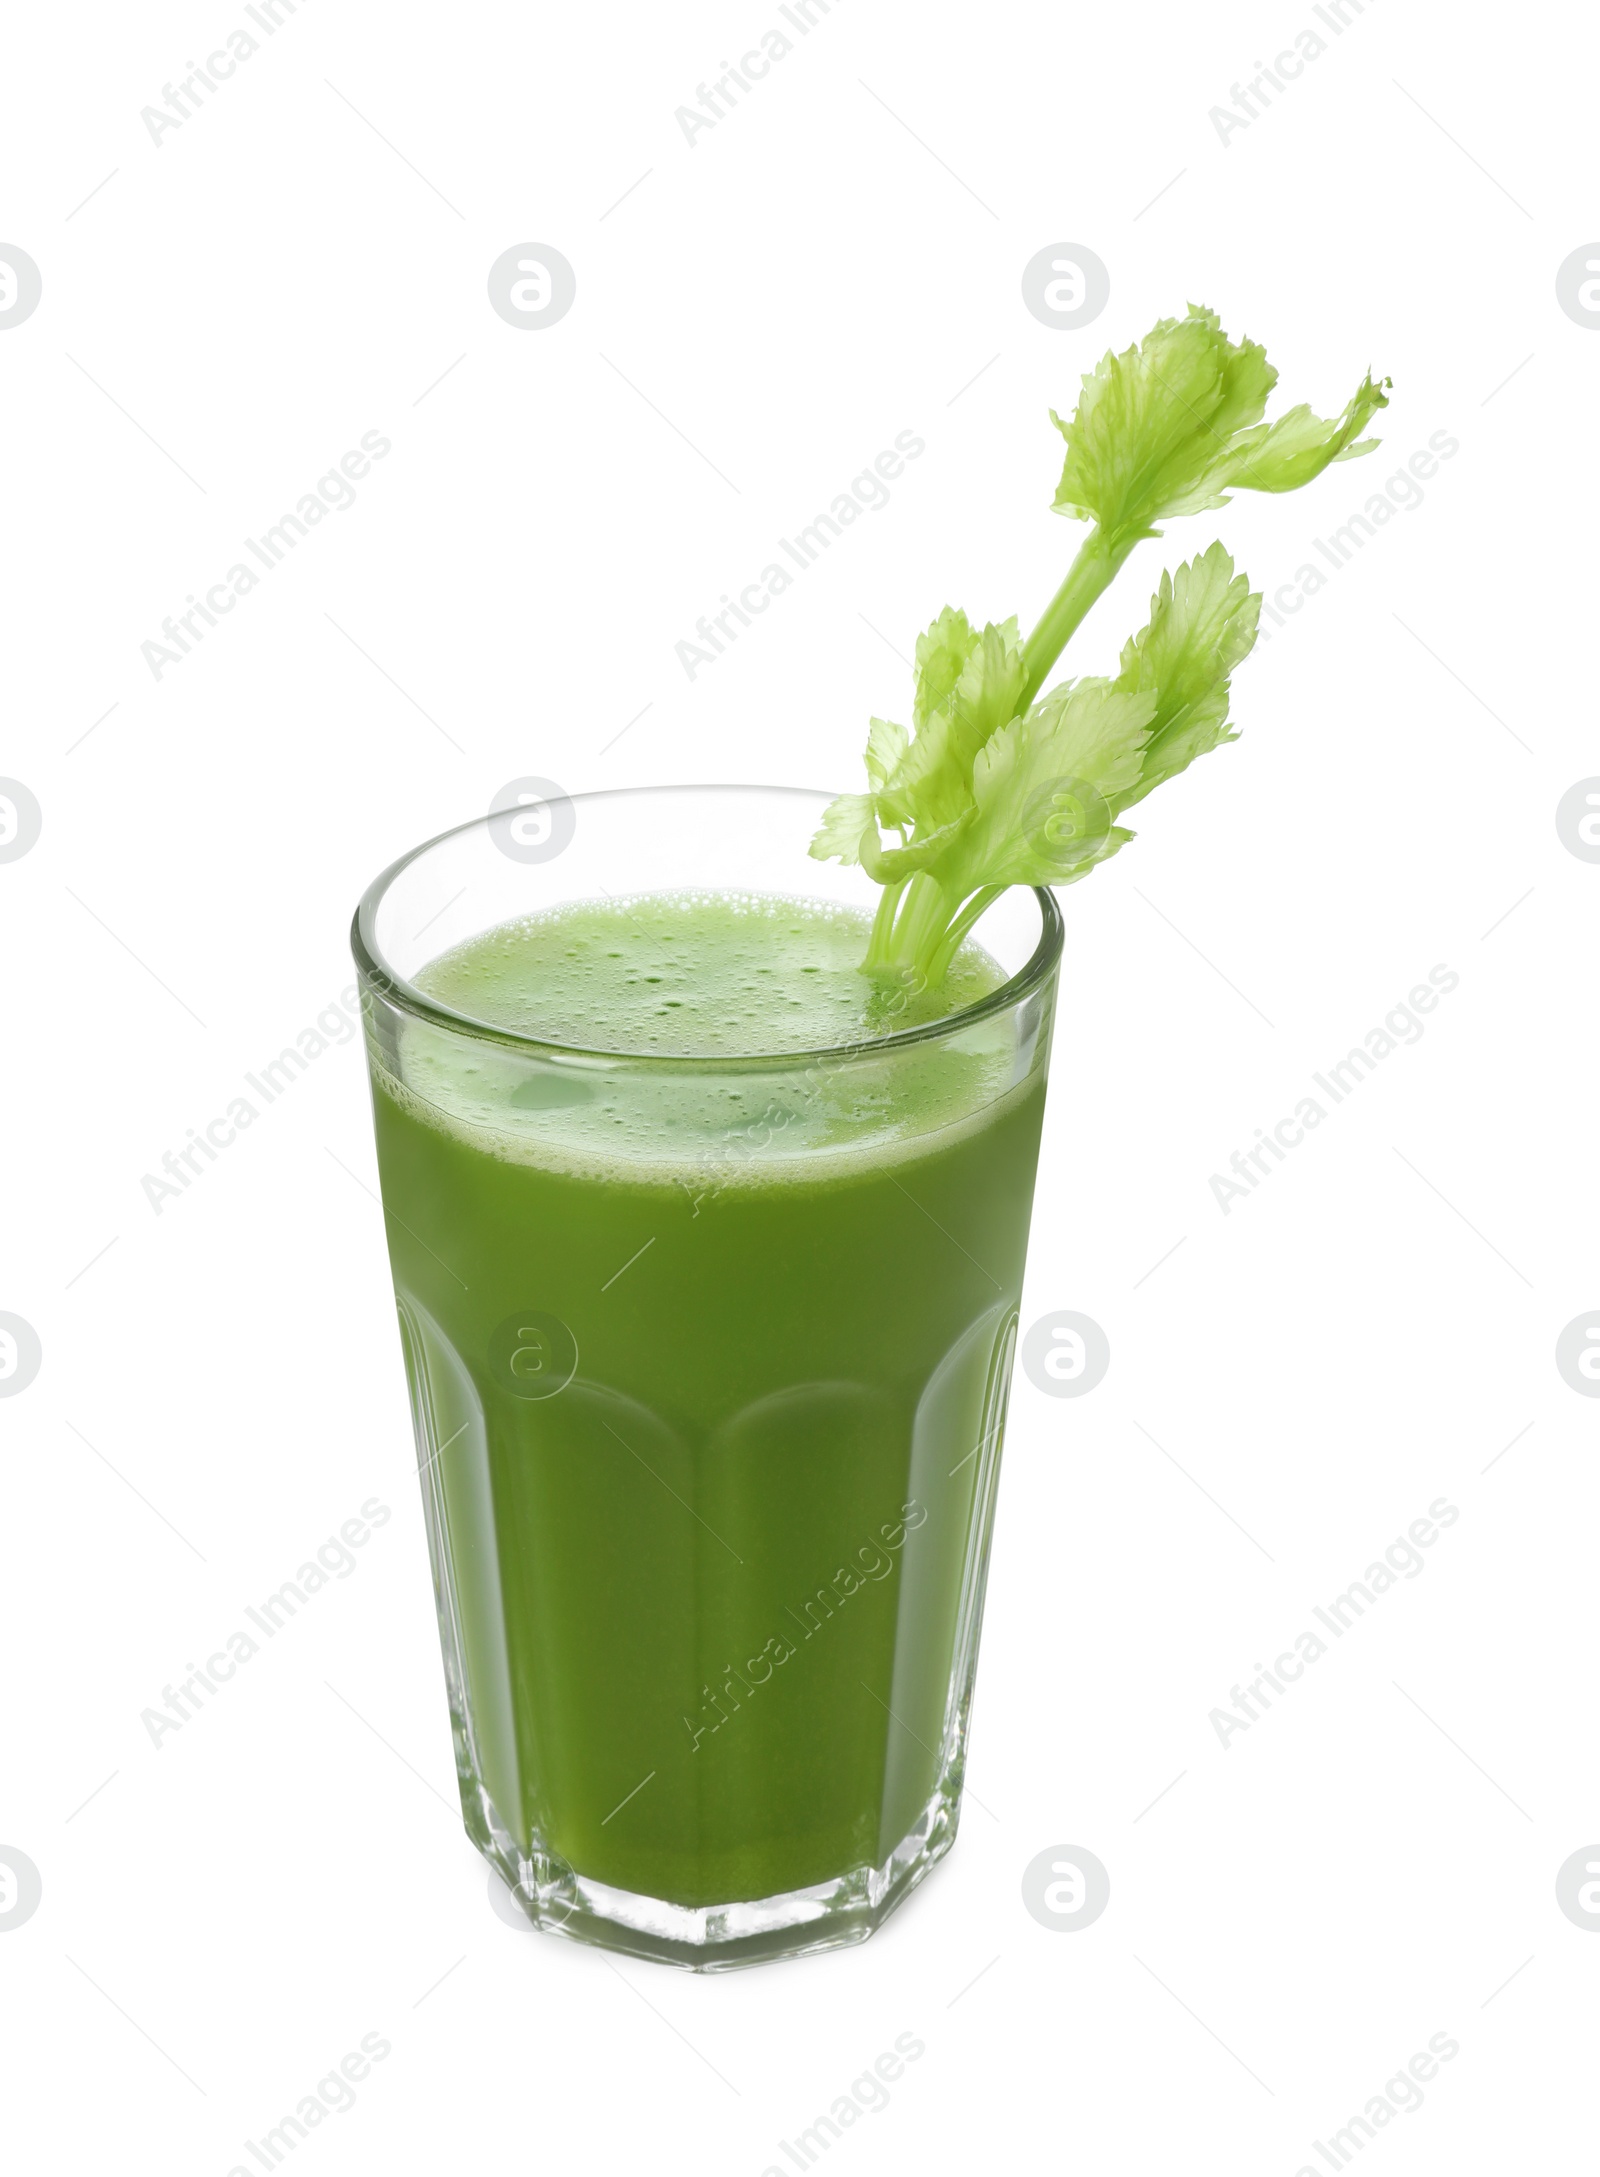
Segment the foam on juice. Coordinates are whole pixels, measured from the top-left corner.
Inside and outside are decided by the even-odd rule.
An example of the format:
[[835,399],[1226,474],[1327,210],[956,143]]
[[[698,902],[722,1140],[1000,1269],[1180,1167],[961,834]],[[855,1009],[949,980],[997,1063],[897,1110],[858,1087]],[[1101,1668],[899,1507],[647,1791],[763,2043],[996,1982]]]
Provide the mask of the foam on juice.
[[422,1116],[501,1158],[589,1175],[718,1187],[825,1183],[854,1166],[921,1154],[987,1118],[1017,1070],[1013,1037],[1005,1019],[973,1022],[947,1037],[887,1045],[885,1039],[972,1008],[1006,980],[1003,968],[969,940],[938,992],[888,992],[858,973],[870,926],[866,915],[830,903],[752,894],[676,891],[564,907],[485,930],[414,975],[426,996],[475,1022],[557,1047],[536,1053],[447,1034],[420,1020],[402,1029],[400,1081],[389,1067],[383,1084]]

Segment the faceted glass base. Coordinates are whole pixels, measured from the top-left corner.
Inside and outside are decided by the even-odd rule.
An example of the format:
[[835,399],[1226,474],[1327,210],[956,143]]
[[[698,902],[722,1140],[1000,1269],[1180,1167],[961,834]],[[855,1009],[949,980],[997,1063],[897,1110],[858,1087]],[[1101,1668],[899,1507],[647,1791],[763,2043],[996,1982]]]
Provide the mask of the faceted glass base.
[[821,1884],[759,1899],[692,1908],[610,1887],[580,1875],[554,1852],[538,1848],[523,1856],[481,1786],[463,1780],[463,1809],[469,1834],[500,1875],[534,1928],[695,1972],[717,1972],[815,1953],[865,1941],[935,1867],[956,1840],[962,1759],[953,1759],[917,1821],[879,1867],[857,1867]]

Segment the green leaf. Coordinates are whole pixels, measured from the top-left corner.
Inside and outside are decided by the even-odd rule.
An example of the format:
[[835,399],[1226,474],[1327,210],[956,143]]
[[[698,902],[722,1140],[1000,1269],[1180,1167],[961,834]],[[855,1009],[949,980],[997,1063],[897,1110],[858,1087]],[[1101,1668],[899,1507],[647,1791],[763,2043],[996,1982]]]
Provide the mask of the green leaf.
[[1015,713],[1026,673],[1015,618],[974,631],[964,613],[947,608],[917,643],[916,737],[879,789],[876,806],[882,822],[903,828],[942,830],[970,805],[973,760],[992,733]]
[[1282,493],[1302,487],[1335,461],[1354,458],[1374,449],[1378,442],[1357,437],[1375,412],[1387,405],[1386,381],[1376,382],[1368,374],[1338,419],[1321,419],[1302,403],[1272,423],[1238,434],[1189,498],[1166,509],[1175,515],[1228,504],[1227,487]]
[[1120,542],[1156,534],[1158,521],[1225,505],[1231,489],[1288,490],[1308,481],[1332,461],[1365,451],[1356,434],[1387,398],[1382,385],[1367,377],[1340,417],[1327,422],[1300,406],[1269,427],[1260,421],[1277,376],[1258,343],[1229,341],[1214,313],[1191,305],[1186,318],[1162,320],[1142,342],[1120,355],[1107,354],[1086,381],[1071,423],[1051,413],[1068,446],[1053,508],[1097,523],[1109,539]]
[[948,715],[940,710],[921,725],[898,765],[875,797],[878,814],[883,822],[905,830],[914,826],[937,829],[954,819],[970,801],[971,758],[963,748],[959,731]]
[[862,858],[861,849],[864,838],[870,837],[875,847],[878,836],[871,794],[845,794],[837,797],[830,803],[808,850],[811,857],[819,860],[836,859],[847,865],[857,864]]
[[959,729],[964,746],[970,746],[974,755],[996,730],[1015,715],[1026,673],[1015,616],[1000,624],[987,624],[976,638],[945,708]]
[[1119,355],[1109,353],[1086,379],[1070,425],[1051,412],[1068,448],[1054,503],[1055,510],[1094,520],[1112,536],[1154,534],[1153,527],[1235,433],[1260,421],[1277,376],[1258,343],[1230,343],[1214,313],[1191,306],[1185,318],[1160,320],[1142,342]]
[[934,713],[942,711],[965,667],[977,638],[964,612],[947,606],[916,642],[914,721],[919,729]]
[[920,829],[913,843],[898,847],[884,847],[875,829],[869,830],[860,841],[860,861],[869,876],[881,884],[896,884],[913,875],[934,867],[973,820],[974,810],[970,803],[953,819],[932,832]]
[[992,737],[974,765],[974,821],[931,872],[959,899],[975,889],[1020,883],[1057,884],[1074,881],[1131,835],[1112,836],[1111,816],[1121,797],[1136,785],[1158,700],[1153,690],[1123,690],[1099,678],[1054,691],[1023,718],[1012,721]]
[[869,733],[864,765],[875,788],[883,788],[904,757],[909,743],[909,735],[903,726],[874,717],[869,723]]
[[1165,571],[1152,602],[1150,622],[1123,647],[1118,689],[1153,693],[1156,706],[1137,782],[1115,801],[1118,814],[1198,757],[1237,735],[1227,730],[1230,674],[1255,644],[1260,600],[1219,542],[1172,574]]

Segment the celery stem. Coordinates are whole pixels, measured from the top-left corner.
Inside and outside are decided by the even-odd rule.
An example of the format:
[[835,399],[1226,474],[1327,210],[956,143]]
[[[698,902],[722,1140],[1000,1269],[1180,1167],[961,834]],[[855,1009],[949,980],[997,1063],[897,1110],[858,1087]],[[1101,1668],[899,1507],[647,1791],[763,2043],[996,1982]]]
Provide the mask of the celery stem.
[[1117,540],[1107,537],[1096,523],[1081,546],[1061,586],[1027,640],[1023,654],[1028,676],[1017,709],[1023,713],[1030,707],[1066,643],[1102,593],[1110,585],[1139,537]]
[[903,882],[887,883],[882,887],[871,931],[866,955],[861,965],[861,972],[869,974],[880,972],[889,964],[892,956],[892,935],[895,913],[903,888]]
[[942,983],[957,952],[975,924],[1006,888],[1002,886],[992,885],[981,888],[973,894],[952,921],[940,940],[929,970],[929,981],[935,984]]

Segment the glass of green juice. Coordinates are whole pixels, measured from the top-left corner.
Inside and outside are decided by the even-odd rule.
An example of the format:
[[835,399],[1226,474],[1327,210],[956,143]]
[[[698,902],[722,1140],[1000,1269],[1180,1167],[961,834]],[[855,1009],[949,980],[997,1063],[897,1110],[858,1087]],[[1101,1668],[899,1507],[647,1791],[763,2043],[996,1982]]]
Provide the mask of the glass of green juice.
[[878,890],[859,870],[806,857],[828,795],[765,787],[683,787],[560,796],[465,823],[393,863],[365,894],[354,921],[384,1209],[424,1499],[465,1828],[538,1927],[664,1962],[710,1971],[864,1940],[951,1847],[957,1827],[1000,1450],[1028,1232],[1063,930],[1050,892],[1015,886],[981,920],[938,991],[879,983],[859,972]]

